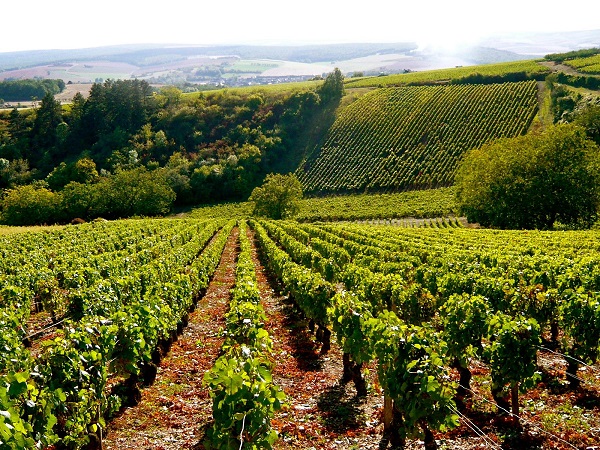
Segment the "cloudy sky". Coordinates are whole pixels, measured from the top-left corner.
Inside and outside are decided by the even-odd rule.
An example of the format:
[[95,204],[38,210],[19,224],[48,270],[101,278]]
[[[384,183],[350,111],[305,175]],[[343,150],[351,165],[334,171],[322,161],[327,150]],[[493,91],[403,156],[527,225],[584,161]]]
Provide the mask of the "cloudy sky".
[[40,49],[86,48],[107,45],[143,43],[204,44],[281,44],[416,41],[420,43],[449,45],[472,41],[492,33],[539,31],[555,32],[600,29],[600,0],[578,0],[565,6],[555,1],[519,0],[488,1],[482,0],[369,0],[363,1],[299,0],[294,1],[278,0],[101,0],[90,2],[83,0],[30,0],[26,1],[3,1],[1,9],[0,52]]

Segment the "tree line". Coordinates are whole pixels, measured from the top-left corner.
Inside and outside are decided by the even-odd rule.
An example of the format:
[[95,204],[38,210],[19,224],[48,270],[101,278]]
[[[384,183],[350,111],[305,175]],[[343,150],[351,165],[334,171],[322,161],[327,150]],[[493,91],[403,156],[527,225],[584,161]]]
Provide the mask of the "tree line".
[[65,89],[65,82],[61,79],[28,79],[24,80],[14,80],[0,81],[0,103],[11,101],[29,101],[33,99],[41,99],[48,93],[55,95],[61,92]]

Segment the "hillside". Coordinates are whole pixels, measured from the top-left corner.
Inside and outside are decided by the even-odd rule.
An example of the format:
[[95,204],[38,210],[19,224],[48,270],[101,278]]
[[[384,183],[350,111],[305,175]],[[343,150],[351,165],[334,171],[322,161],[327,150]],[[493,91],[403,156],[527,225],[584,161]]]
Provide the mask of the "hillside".
[[459,159],[467,149],[479,146],[490,139],[515,136],[526,132],[537,110],[537,85],[535,81],[484,85],[434,86],[383,88],[371,91],[343,109],[325,137],[324,144],[305,160],[296,172],[306,191],[312,193],[355,192],[425,188],[451,184]]

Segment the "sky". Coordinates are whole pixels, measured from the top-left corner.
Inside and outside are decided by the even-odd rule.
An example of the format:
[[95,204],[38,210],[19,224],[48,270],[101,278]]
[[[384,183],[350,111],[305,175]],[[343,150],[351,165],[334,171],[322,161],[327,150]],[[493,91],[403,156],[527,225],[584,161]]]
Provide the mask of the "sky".
[[477,39],[491,34],[521,32],[553,32],[600,29],[600,0],[578,0],[567,5],[550,0],[504,0],[500,1],[472,0],[362,0],[358,1],[306,0],[287,1],[283,0],[101,0],[90,2],[83,0],[30,0],[26,1],[3,1],[0,10],[0,52],[49,49],[68,49],[139,43],[212,45],[217,44],[307,44],[360,42],[417,42],[421,44],[448,46],[465,43],[475,43]]

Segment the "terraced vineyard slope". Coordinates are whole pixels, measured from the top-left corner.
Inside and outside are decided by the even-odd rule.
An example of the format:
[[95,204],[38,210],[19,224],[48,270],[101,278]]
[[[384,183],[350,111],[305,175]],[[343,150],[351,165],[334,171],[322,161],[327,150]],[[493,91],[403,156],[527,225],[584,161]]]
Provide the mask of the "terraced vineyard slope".
[[459,159],[465,151],[496,138],[517,136],[527,131],[537,111],[537,86],[535,80],[526,82],[479,85],[414,86],[377,89],[365,95],[343,109],[331,128],[320,150],[306,159],[296,172],[307,193],[320,193],[386,191],[451,185]]

